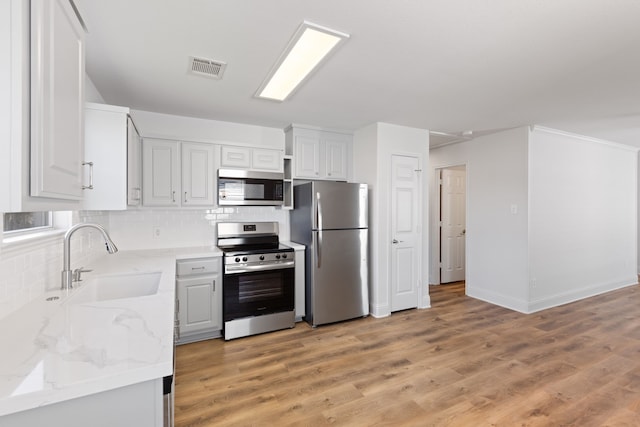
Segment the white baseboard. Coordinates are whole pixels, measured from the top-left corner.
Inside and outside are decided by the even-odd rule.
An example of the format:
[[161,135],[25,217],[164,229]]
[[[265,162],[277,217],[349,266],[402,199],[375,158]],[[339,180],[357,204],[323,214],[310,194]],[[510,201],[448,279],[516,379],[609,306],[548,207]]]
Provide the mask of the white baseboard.
[[528,313],[531,313],[554,307],[597,295],[618,289],[638,284],[637,277],[631,277],[631,278],[619,280],[613,282],[598,284],[584,288],[550,296],[540,299],[531,301],[528,305]]

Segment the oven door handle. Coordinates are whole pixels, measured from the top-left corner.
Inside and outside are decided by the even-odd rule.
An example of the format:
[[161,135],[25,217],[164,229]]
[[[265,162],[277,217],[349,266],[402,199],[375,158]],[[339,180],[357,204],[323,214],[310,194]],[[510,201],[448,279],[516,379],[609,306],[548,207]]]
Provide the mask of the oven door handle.
[[227,266],[225,269],[225,274],[229,275],[232,274],[237,274],[250,272],[275,270],[282,269],[293,268],[295,264],[294,260],[283,262],[282,263],[273,265],[263,265],[241,266],[237,267],[233,266]]

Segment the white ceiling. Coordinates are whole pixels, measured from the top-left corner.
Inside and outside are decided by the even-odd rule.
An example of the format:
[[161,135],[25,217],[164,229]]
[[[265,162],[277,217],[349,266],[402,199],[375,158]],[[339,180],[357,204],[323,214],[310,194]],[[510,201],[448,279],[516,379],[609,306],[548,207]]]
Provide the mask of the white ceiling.
[[[640,0],[360,0],[75,0],[87,26],[87,72],[107,102],[142,110],[283,128],[292,122],[353,131],[374,122],[385,122],[461,135],[464,130],[477,133],[529,124],[542,124],[629,143],[640,140]],[[303,19],[350,34],[350,39],[285,103],[256,99],[253,95]],[[229,64],[221,81],[187,74],[189,55],[221,60]]]

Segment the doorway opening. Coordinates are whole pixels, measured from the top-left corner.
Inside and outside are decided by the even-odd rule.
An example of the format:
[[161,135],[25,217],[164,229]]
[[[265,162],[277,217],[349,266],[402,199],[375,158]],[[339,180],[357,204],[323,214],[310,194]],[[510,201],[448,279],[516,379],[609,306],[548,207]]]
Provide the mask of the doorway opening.
[[450,284],[458,286],[464,286],[466,277],[466,192],[467,182],[466,165],[455,165],[436,169],[436,178],[439,185],[437,209],[437,232],[433,234],[437,240],[435,247],[436,248],[437,284]]

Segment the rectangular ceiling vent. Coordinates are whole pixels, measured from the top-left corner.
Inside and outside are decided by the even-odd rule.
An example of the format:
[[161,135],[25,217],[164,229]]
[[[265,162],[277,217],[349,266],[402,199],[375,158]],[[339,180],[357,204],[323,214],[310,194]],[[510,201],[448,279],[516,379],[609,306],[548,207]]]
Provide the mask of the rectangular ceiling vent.
[[221,79],[227,64],[221,61],[211,60],[212,59],[199,58],[191,56],[189,59],[189,71],[194,74],[198,75],[212,78],[217,79]]

